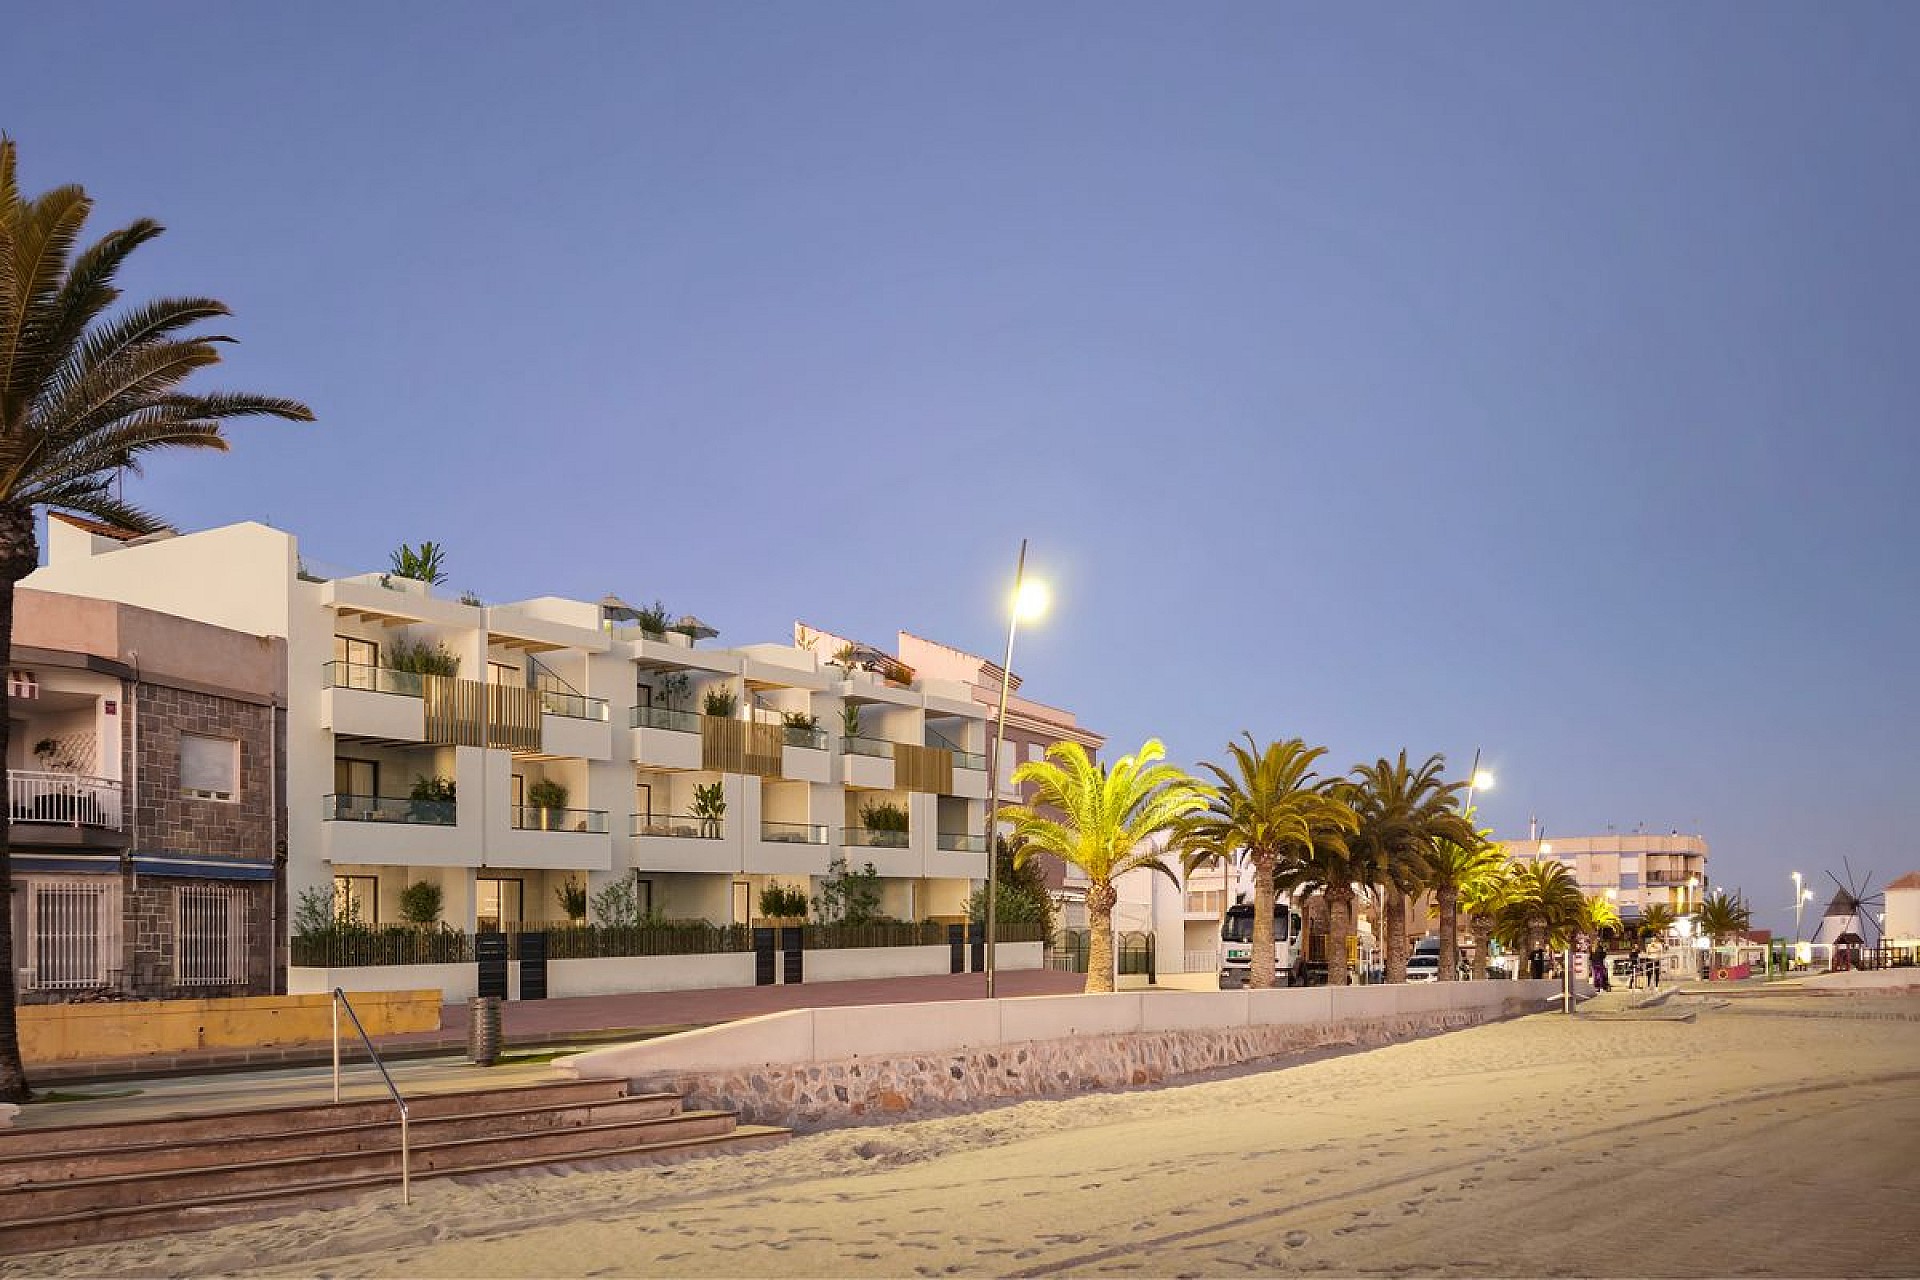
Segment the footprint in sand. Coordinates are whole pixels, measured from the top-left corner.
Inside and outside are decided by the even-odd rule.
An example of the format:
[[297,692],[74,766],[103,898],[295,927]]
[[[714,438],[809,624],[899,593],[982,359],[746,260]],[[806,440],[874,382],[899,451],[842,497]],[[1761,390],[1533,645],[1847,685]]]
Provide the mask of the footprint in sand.
[[1311,1234],[1303,1230],[1294,1230],[1288,1232],[1281,1241],[1288,1249],[1299,1249],[1311,1241]]

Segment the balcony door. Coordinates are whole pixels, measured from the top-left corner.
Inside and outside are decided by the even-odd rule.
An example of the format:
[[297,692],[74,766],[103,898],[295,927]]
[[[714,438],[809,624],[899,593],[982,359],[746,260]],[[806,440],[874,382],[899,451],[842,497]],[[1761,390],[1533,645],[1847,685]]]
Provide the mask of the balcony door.
[[[379,796],[379,763],[372,759],[336,758],[335,783],[336,796],[343,797],[335,802],[342,809],[356,808],[371,809],[375,807],[371,802]],[[355,804],[356,800],[365,803]]]
[[478,932],[502,932],[523,922],[524,881],[520,878],[481,877],[476,879],[476,927]]

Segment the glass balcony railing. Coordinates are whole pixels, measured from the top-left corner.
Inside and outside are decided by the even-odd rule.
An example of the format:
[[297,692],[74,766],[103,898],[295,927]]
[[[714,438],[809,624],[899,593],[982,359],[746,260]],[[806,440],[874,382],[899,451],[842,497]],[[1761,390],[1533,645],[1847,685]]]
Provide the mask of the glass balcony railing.
[[828,734],[823,728],[803,726],[783,725],[784,744],[788,746],[823,751],[828,748]]
[[636,837],[651,838],[678,838],[721,839],[724,834],[724,819],[672,814],[634,814],[631,818],[630,834]]
[[952,763],[954,768],[984,772],[987,766],[987,759],[985,754],[948,748],[952,756]]
[[609,719],[608,703],[603,699],[548,689],[538,689],[538,693],[543,713],[568,718],[605,722]]
[[761,841],[768,843],[780,843],[818,845],[827,845],[827,826],[820,824],[773,822],[763,821],[761,825]]
[[701,717],[698,713],[655,706],[637,706],[632,709],[631,724],[632,728],[650,728],[689,733],[699,733]]
[[339,794],[324,796],[323,820],[403,823],[421,825],[450,826],[456,824],[456,802]]
[[909,842],[909,832],[902,830],[876,829],[846,826],[843,830],[842,845],[850,847],[907,849]]
[[862,736],[846,736],[841,739],[843,753],[878,758],[893,758],[894,743],[887,740]]
[[608,812],[569,808],[516,806],[511,809],[510,818],[512,828],[516,830],[566,832],[605,834],[609,831]]
[[985,837],[980,835],[941,832],[936,835],[936,847],[943,851],[984,853],[986,848]]
[[417,697],[423,696],[424,677],[419,673],[332,660],[324,665],[325,684],[331,687],[371,691]]

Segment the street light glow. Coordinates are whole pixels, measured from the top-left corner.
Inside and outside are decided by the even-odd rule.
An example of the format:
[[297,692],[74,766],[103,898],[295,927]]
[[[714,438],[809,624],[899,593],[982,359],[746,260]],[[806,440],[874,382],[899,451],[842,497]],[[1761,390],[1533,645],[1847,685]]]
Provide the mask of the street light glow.
[[1045,584],[1038,580],[1025,580],[1018,587],[1013,604],[1014,617],[1022,622],[1035,621],[1046,613],[1050,601],[1050,593]]
[[1478,770],[1473,776],[1471,785],[1473,790],[1484,791],[1493,789],[1496,781],[1494,774],[1486,770]]
[[1542,841],[1539,846],[1539,852],[1541,856],[1551,856],[1553,852],[1553,847],[1551,843],[1546,841]]

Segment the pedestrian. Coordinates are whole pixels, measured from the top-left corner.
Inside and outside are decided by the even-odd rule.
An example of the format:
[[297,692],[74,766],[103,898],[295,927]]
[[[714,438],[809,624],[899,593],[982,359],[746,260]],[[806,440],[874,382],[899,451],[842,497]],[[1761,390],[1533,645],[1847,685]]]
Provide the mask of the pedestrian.
[[1595,990],[1599,992],[1607,992],[1611,990],[1607,969],[1607,951],[1603,943],[1597,941],[1589,955],[1590,977]]

